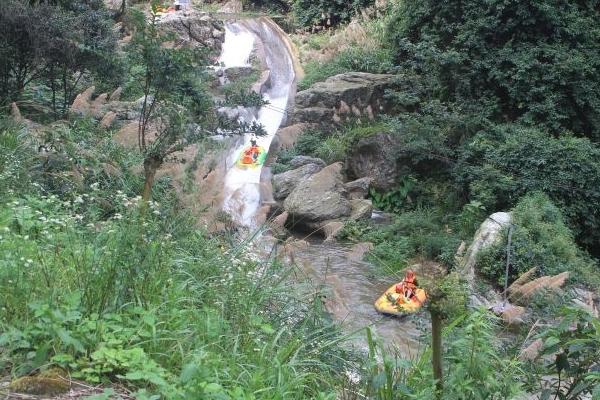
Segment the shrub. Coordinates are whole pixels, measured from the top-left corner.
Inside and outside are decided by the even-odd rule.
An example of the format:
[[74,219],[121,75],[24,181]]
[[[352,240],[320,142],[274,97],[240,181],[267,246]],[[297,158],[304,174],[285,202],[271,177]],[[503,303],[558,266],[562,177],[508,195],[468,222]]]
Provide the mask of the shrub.
[[[513,221],[514,227],[512,236],[511,259],[511,265],[509,275],[509,283],[528,270],[536,266],[539,275],[552,275],[568,270],[573,272],[573,277],[577,278],[581,272],[588,269],[591,261],[584,256],[575,243],[571,231],[564,224],[562,214],[546,195],[539,192],[534,192],[521,199],[513,210]],[[506,243],[507,233],[505,229],[502,241],[481,253],[477,261],[478,266],[482,274],[500,285],[504,282],[506,259]],[[581,281],[585,281],[587,277],[580,276]]]
[[305,67],[305,76],[302,81],[298,84],[298,90],[303,90],[307,89],[317,82],[323,81],[332,76],[348,72],[387,73],[393,68],[391,53],[384,49],[371,49],[352,47],[340,52],[331,60],[325,62],[313,61],[309,61]]
[[600,209],[595,205],[600,204],[600,149],[587,139],[564,136],[557,138],[548,135],[541,131],[516,125],[500,125],[478,134],[465,147],[461,155],[461,159],[455,170],[458,182],[469,186],[471,199],[478,201],[488,210],[510,209],[526,192],[537,190],[546,193],[555,204],[559,206],[578,241],[590,249],[597,248],[600,241]]
[[119,65],[114,56],[116,37],[112,29],[112,21],[100,1],[63,1],[54,5],[50,2],[46,3],[27,2],[22,0],[8,0],[0,10],[0,40],[3,44],[0,48],[0,103],[20,99],[26,87],[33,82],[40,82],[51,91],[50,104],[54,113],[64,114],[76,95],[78,86],[83,81],[81,77],[91,75],[106,80],[119,81]]
[[308,27],[315,26],[333,26],[343,22],[347,22],[363,8],[367,7],[374,3],[374,0],[352,0],[348,1],[344,0],[294,0],[292,8],[296,21],[302,26]]
[[396,60],[404,66],[426,76],[442,100],[478,104],[482,112],[496,121],[521,121],[532,125],[540,123],[557,135],[569,130],[598,139],[600,130],[600,31],[588,27],[600,25],[600,10],[594,0],[586,0],[578,2],[541,0],[531,3],[496,0],[484,2],[473,0],[458,2],[417,1],[400,1],[389,29],[389,39],[396,52]]

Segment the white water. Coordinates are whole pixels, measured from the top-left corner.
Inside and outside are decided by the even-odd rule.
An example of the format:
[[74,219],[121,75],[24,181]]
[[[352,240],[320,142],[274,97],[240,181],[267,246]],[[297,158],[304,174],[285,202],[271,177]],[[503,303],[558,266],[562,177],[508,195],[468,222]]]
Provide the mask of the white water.
[[[295,77],[292,59],[286,46],[279,34],[271,25],[261,20],[253,20],[227,24],[225,40],[219,61],[225,69],[232,67],[247,66],[249,58],[257,38],[261,40],[264,46],[265,62],[270,72],[270,83],[262,97],[270,103],[259,110],[256,120],[264,127],[267,135],[257,138],[257,144],[268,150],[275,134],[284,120],[289,97],[293,87]],[[223,210],[230,214],[233,220],[240,225],[252,228],[256,227],[256,214],[261,206],[261,168],[242,169],[236,166],[236,162],[244,148],[249,146],[252,135],[247,133],[242,142],[229,154],[227,162],[228,170],[225,178]]]

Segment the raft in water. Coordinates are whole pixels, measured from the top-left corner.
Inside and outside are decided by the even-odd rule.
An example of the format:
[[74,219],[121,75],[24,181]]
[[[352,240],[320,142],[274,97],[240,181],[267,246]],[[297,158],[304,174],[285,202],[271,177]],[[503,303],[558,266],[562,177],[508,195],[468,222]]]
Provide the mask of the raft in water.
[[415,296],[408,301],[398,302],[399,299],[404,297],[396,292],[396,284],[394,284],[381,296],[375,302],[374,306],[377,311],[383,314],[398,316],[402,316],[407,314],[416,312],[421,309],[427,297],[425,291],[419,287],[415,291]]
[[258,155],[255,159],[247,155],[251,149],[251,145],[242,150],[240,154],[236,163],[237,167],[242,168],[256,168],[262,166],[266,160],[267,156],[267,152],[265,148],[261,146],[257,146],[258,150]]

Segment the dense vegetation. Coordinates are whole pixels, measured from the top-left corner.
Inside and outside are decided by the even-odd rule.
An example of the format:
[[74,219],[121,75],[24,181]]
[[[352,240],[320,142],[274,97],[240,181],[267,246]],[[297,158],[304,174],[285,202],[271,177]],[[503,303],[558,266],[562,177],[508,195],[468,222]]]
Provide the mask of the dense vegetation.
[[[400,175],[392,190],[370,190],[370,200],[391,217],[386,226],[357,221],[346,224],[340,239],[372,242],[375,248],[366,256],[386,275],[396,274],[415,262],[436,261],[450,273],[436,281],[422,280],[431,298],[426,307],[435,340],[445,344],[425,348],[414,361],[401,359],[366,331],[368,354],[353,350],[324,312],[321,292],[304,293],[291,269],[274,259],[256,255],[226,229],[215,234],[200,226],[167,177],[156,177],[155,172],[175,152],[215,132],[234,134],[253,128],[218,119],[208,92],[207,54],[169,47],[149,16],[129,8],[124,29],[135,28],[129,46],[117,46],[118,32],[102,1],[72,0],[43,1],[5,0],[0,11],[0,110],[15,100],[26,117],[40,122],[65,119],[43,126],[0,118],[0,376],[26,377],[58,367],[72,377],[107,388],[101,399],[124,390],[137,399],[313,399],[362,398],[391,399],[491,399],[539,393],[545,398],[577,398],[587,393],[600,398],[600,323],[586,311],[570,307],[571,292],[600,288],[598,260],[600,244],[600,60],[600,10],[596,1],[475,2],[390,2],[386,16],[355,18],[365,28],[342,44],[347,22],[374,5],[371,0],[251,1],[252,6],[292,14],[303,36],[308,30],[321,31],[302,39],[309,49],[325,52],[327,57],[308,61],[300,90],[339,72],[398,73],[397,89],[386,94],[394,110],[375,121],[313,127],[279,157],[272,171],[283,172],[296,154],[320,157],[328,163],[348,160],[359,141],[382,132],[393,136]],[[524,324],[507,332],[501,321],[485,310],[466,309],[468,295],[457,271],[456,249],[469,242],[480,224],[492,211],[513,211],[509,283],[534,266],[538,275],[572,271],[565,295],[533,297]],[[67,114],[68,106],[81,88],[92,84],[107,89],[122,83],[127,99],[142,98],[138,152],[113,141],[114,132],[91,120]],[[478,258],[481,293],[503,286],[508,228],[498,241]],[[224,88],[225,104],[261,105],[263,100],[246,94],[256,74]],[[540,339],[540,356],[531,361],[520,356],[523,348]],[[322,31],[336,26],[341,34]],[[144,132],[155,123],[162,129]]]

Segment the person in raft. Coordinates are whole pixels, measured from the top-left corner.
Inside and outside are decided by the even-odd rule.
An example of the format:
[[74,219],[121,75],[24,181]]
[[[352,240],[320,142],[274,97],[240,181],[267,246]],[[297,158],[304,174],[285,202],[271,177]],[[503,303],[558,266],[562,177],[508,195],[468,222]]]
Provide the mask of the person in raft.
[[396,285],[395,290],[396,293],[401,295],[398,299],[399,303],[416,299],[416,290],[418,285],[415,272],[410,269],[406,271],[404,279]]
[[258,159],[259,153],[259,148],[257,145],[256,139],[253,138],[249,141],[251,142],[251,146],[246,151],[245,149],[244,155],[242,161],[245,164],[250,164],[254,163]]

